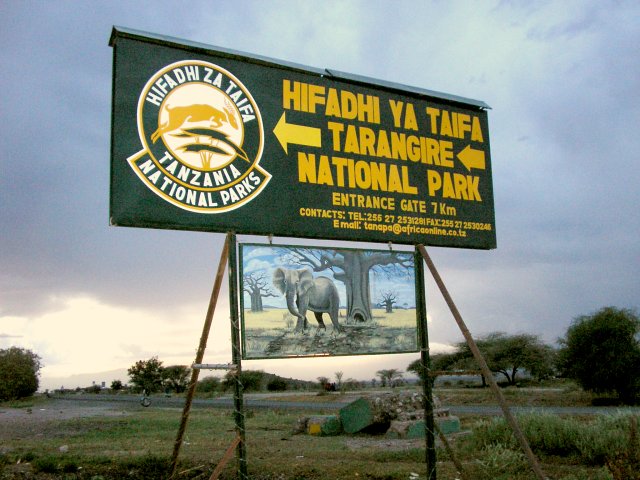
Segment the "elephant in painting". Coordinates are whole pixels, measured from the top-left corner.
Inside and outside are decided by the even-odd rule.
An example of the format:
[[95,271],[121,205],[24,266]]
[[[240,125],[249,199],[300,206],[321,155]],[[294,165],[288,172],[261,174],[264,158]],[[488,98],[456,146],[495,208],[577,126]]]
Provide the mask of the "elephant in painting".
[[273,284],[285,297],[288,310],[297,318],[296,332],[305,331],[308,325],[306,314],[307,310],[313,311],[318,324],[318,328],[327,330],[322,317],[324,313],[328,313],[334,328],[334,332],[341,332],[342,328],[338,323],[339,311],[339,296],[337,288],[331,279],[322,276],[314,278],[310,269],[306,268],[300,269],[288,269],[277,267],[273,274]]

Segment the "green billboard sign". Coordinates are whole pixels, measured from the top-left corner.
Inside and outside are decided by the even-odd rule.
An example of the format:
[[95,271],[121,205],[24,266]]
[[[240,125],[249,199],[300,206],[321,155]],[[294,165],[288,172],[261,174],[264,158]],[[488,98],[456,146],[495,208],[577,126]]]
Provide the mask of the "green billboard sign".
[[490,249],[496,246],[494,207],[486,104],[477,101],[333,71],[315,69],[136,31],[114,28],[110,44],[114,50],[111,169],[110,221],[113,225],[313,238]]

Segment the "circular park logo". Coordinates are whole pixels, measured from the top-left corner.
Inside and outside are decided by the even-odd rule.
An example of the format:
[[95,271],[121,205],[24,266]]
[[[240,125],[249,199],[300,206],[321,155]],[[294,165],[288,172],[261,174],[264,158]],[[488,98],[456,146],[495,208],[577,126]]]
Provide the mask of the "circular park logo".
[[139,177],[156,195],[179,207],[196,213],[219,213],[237,208],[256,198],[272,177],[259,166],[264,144],[263,124],[259,109],[247,88],[230,72],[212,63],[191,60],[178,62],[162,68],[149,79],[139,97],[137,112],[137,124],[142,150],[128,158],[128,162]]

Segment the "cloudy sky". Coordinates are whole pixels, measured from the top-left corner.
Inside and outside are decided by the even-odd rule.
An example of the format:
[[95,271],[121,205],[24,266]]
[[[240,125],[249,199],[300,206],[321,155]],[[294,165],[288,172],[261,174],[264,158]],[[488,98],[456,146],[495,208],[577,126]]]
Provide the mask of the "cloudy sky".
[[[489,116],[498,249],[489,251],[430,248],[430,252],[471,331],[476,337],[494,331],[534,333],[550,344],[563,335],[573,318],[608,305],[636,309],[640,291],[639,194],[640,110],[640,4],[636,1],[356,1],[191,1],[188,6],[173,2],[32,2],[4,1],[0,23],[0,109],[3,121],[0,133],[0,349],[15,345],[32,349],[43,358],[42,385],[51,388],[69,375],[127,368],[137,360],[157,355],[166,365],[193,362],[224,236],[215,234],[109,227],[108,219],[112,49],[107,45],[113,24],[321,68],[328,68],[480,100],[492,106]],[[378,368],[404,368],[417,354],[363,358],[246,362],[244,366],[314,379],[342,369],[347,377],[370,379]],[[429,337],[434,350],[463,339],[432,282],[428,282]],[[223,291],[205,361],[230,362],[227,289]]]

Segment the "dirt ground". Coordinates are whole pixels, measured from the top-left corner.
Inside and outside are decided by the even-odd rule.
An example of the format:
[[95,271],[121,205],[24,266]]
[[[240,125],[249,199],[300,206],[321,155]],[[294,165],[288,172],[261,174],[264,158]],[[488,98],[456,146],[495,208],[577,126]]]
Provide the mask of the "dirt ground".
[[59,430],[58,421],[63,420],[101,416],[124,416],[130,414],[123,409],[123,404],[102,403],[86,405],[90,402],[79,402],[67,400],[58,400],[52,399],[32,407],[22,408],[0,408],[0,445],[6,440],[56,434]]
[[[70,432],[61,430],[60,421],[82,418],[103,417],[122,417],[131,416],[144,409],[136,402],[116,402],[66,399],[62,400],[54,398],[35,402],[32,407],[12,408],[0,407],[0,456],[11,452],[10,442],[20,439],[41,437],[49,439],[58,437],[62,438],[68,436]],[[424,447],[424,439],[413,440],[387,439],[379,437],[368,438],[362,437],[355,437],[347,440],[346,448],[351,451],[378,449],[388,451],[399,451]],[[0,469],[0,478],[15,480],[19,479],[48,480],[60,478],[54,474],[40,472],[36,473],[30,463],[18,461]],[[61,448],[66,447],[61,442]]]
[[[111,402],[95,402],[49,399],[45,401],[36,401],[33,407],[11,408],[0,407],[0,455],[11,453],[11,447],[7,446],[13,440],[38,437],[51,438],[68,436],[69,432],[60,430],[60,421],[81,418],[112,416],[126,416],[131,414],[122,408],[130,409],[132,405],[109,403]],[[17,462],[0,469],[0,478],[17,479],[50,480],[58,477],[54,474],[34,473],[32,465],[28,462]]]

